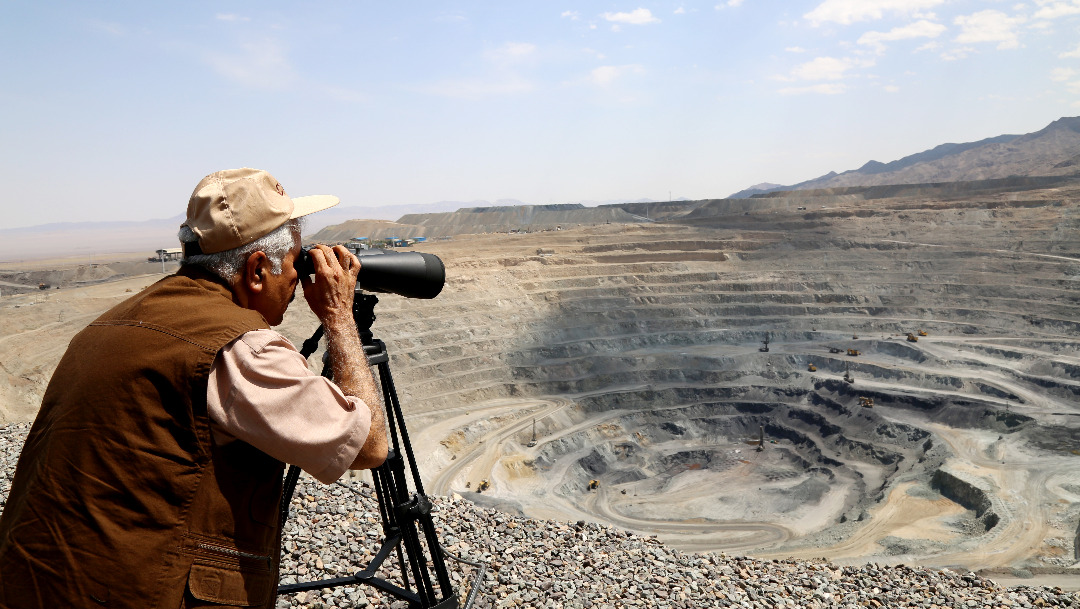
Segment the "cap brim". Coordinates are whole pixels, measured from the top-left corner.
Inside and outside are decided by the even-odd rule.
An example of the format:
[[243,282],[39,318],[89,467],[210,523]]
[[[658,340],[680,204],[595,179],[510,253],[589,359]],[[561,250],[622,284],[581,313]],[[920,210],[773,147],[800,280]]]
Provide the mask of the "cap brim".
[[294,207],[290,219],[294,219],[332,207],[338,204],[340,200],[338,197],[330,195],[312,195],[292,199]]

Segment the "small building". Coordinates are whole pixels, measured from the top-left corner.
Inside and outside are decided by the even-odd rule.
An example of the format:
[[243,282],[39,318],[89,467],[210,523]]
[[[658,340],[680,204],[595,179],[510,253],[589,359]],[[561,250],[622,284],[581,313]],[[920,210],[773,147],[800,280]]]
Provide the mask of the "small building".
[[181,260],[183,256],[182,249],[180,248],[170,248],[166,249],[159,249],[155,251],[156,257],[148,259],[151,262],[161,262],[177,260]]

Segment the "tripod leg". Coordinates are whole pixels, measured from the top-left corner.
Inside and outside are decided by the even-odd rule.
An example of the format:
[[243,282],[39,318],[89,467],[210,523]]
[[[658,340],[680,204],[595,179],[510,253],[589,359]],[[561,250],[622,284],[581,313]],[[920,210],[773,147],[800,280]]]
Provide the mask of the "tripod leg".
[[[400,536],[401,530],[397,515],[393,508],[395,493],[393,487],[393,477],[388,465],[385,463],[372,471],[384,531],[384,538],[388,539],[396,536]],[[404,567],[407,565],[400,542],[396,547],[398,562],[401,570],[402,584],[406,590],[411,590],[409,571]]]
[[[410,460],[410,467],[419,510],[413,516],[412,520],[418,521],[425,534],[435,573],[444,595],[451,596],[453,591],[430,513],[430,503],[426,497],[416,461],[393,380],[388,361],[378,363],[379,376],[384,392],[384,401],[393,417],[397,418],[402,444]],[[402,465],[400,472],[403,488],[405,488],[405,473]],[[425,564],[424,575],[428,573]],[[420,554],[421,560],[424,554]]]
[[[431,515],[431,504],[424,493],[417,464],[408,435],[403,414],[389,368],[389,359],[382,341],[374,340],[367,329],[375,317],[370,310],[377,300],[373,295],[362,300],[369,309],[359,313],[354,299],[354,315],[360,328],[360,318],[368,319],[368,324],[360,332],[365,352],[371,364],[377,364],[384,400],[391,449],[385,463],[372,470],[373,479],[385,536],[383,547],[372,564],[366,569],[350,577],[285,585],[278,589],[283,593],[320,589],[361,583],[371,585],[409,603],[409,609],[457,609],[458,604],[446,567]],[[403,588],[375,576],[377,571],[394,549],[397,553]],[[287,518],[288,505],[299,471],[295,467],[286,481],[288,492],[282,507],[282,526]],[[406,472],[405,457],[409,461],[415,493],[410,496],[409,478]],[[473,600],[484,571],[481,567],[469,598]],[[441,601],[432,582],[432,569],[442,594]],[[305,346],[316,345],[318,340],[316,335]],[[415,583],[416,591],[411,590],[410,580]],[[331,377],[327,365],[323,374]]]

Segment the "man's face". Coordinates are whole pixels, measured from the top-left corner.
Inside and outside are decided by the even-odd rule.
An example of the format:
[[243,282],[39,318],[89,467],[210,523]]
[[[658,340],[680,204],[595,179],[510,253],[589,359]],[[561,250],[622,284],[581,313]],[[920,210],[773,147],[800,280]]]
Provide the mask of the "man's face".
[[295,296],[295,292],[299,279],[298,274],[294,265],[300,253],[300,235],[294,233],[294,245],[283,258],[280,274],[274,275],[268,265],[262,277],[263,287],[252,307],[261,313],[269,325],[276,326],[282,322],[285,312]]

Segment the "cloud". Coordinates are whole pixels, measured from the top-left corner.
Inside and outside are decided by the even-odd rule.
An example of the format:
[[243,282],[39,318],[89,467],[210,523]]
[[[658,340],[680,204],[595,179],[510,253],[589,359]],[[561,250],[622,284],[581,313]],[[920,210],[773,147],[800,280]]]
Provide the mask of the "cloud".
[[341,102],[352,103],[362,103],[371,100],[370,96],[362,92],[337,86],[327,86],[324,90],[328,98]]
[[537,47],[533,43],[513,42],[508,42],[496,49],[486,51],[485,56],[488,61],[501,66],[506,66],[511,64],[518,63],[534,55]]
[[887,85],[882,88],[887,92],[890,93],[896,93],[900,91],[900,87],[899,87],[895,85]]
[[1059,58],[1080,58],[1080,43],[1074,50],[1070,51],[1064,52],[1058,55]]
[[1072,15],[1080,14],[1080,0],[1035,0],[1040,7],[1032,17],[1037,20],[1050,20]]
[[[1080,96],[1080,71],[1073,68],[1056,68],[1051,71],[1050,79],[1055,82],[1063,83],[1066,91],[1070,94],[1076,96]],[[1073,103],[1074,106],[1080,107],[1080,103]]]
[[885,51],[885,42],[919,38],[936,38],[946,31],[946,26],[928,21],[922,20],[902,27],[898,27],[886,32],[869,31],[863,34],[858,40],[858,44],[870,46],[879,54]]
[[945,51],[940,55],[943,60],[950,61],[954,61],[966,58],[971,53],[975,52],[975,49],[971,47],[959,47],[951,49]]
[[783,95],[818,94],[831,95],[835,95],[844,93],[847,87],[842,83],[825,83],[803,87],[792,87],[780,89],[779,93]]
[[846,58],[841,59],[830,57],[818,57],[811,61],[800,65],[794,68],[791,73],[793,79],[810,81],[825,80],[840,80],[844,78],[847,71],[857,67],[868,67],[873,65],[873,61],[857,60]]
[[520,94],[531,91],[535,88],[532,83],[516,75],[509,75],[502,78],[493,80],[473,79],[449,80],[433,84],[422,88],[423,92],[433,95],[458,99],[477,100],[486,98]]
[[88,26],[93,30],[117,37],[125,36],[128,32],[126,27],[120,23],[103,21],[94,19],[87,22]]
[[1024,21],[1023,17],[1011,17],[997,10],[989,9],[966,16],[959,16],[954,19],[954,23],[960,26],[962,30],[955,40],[960,43],[974,43],[997,42],[997,49],[1013,49],[1021,47],[1015,28]]
[[568,18],[575,21],[579,19],[580,15],[578,11],[574,11],[566,10],[561,15],[562,18]]
[[512,41],[483,51],[483,57],[487,65],[485,72],[475,76],[463,76],[459,78],[450,78],[424,85],[418,88],[421,92],[432,95],[457,99],[472,100],[519,95],[536,89],[535,82],[519,73],[519,68],[535,59],[538,47],[534,43]]
[[215,15],[215,18],[220,21],[235,22],[239,21],[246,22],[251,20],[250,17],[243,16],[234,14],[224,14],[220,13]]
[[902,15],[917,14],[924,10],[942,4],[946,0],[826,0],[804,16],[812,25],[817,26],[823,23],[832,22],[846,25],[860,21],[881,19],[887,14],[897,14]]
[[1077,71],[1071,68],[1057,68],[1051,71],[1051,80],[1057,82],[1062,82],[1067,81],[1077,75]]
[[249,42],[240,44],[236,52],[231,53],[215,52],[211,51],[204,54],[204,60],[220,75],[241,85],[257,89],[280,90],[287,88],[295,78],[295,71],[287,57],[286,48],[275,40],[267,39],[259,41]]
[[787,47],[786,46],[785,51],[793,53],[802,53],[806,52],[806,50],[800,47],[796,46],[794,47]]
[[649,9],[639,8],[628,13],[624,12],[612,13],[603,13],[603,18],[611,22],[634,25],[643,25],[651,23],[660,23],[659,19],[653,16]]
[[674,14],[685,14],[686,12],[685,8],[681,6],[674,11]]
[[629,65],[615,66],[601,66],[592,70],[590,74],[590,80],[593,84],[604,87],[611,85],[618,79],[622,78],[625,74],[637,74],[642,73],[645,71],[640,65],[633,64]]
[[715,10],[722,10],[726,8],[734,8],[738,7],[742,5],[744,0],[727,0],[726,2],[719,4],[715,5]]
[[582,49],[583,52],[593,56],[596,60],[602,60],[606,58],[606,56],[603,52],[587,47]]

